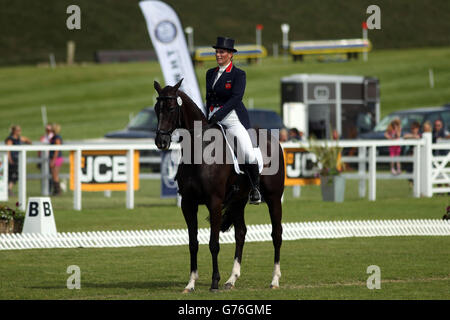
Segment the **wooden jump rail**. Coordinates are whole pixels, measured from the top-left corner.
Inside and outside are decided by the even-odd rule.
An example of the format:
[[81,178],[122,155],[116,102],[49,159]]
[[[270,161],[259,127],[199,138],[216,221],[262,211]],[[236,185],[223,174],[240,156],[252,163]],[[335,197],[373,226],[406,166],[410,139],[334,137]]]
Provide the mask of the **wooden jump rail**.
[[293,61],[302,61],[304,55],[321,54],[347,54],[348,59],[354,58],[357,59],[359,53],[369,52],[372,47],[370,40],[360,39],[345,39],[341,40],[330,40],[308,41],[290,41],[289,52],[293,57]]

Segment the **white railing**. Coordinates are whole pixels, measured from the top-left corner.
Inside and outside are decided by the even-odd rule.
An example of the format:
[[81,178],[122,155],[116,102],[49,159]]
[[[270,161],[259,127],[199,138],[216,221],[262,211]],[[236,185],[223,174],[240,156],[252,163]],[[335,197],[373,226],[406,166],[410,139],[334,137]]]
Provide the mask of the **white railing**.
[[[143,230],[72,232],[51,234],[25,233],[0,234],[0,250],[11,250],[45,248],[81,248],[129,247],[150,246],[173,246],[189,244],[188,229],[169,229],[167,230]],[[431,219],[424,220],[412,219],[410,220],[373,220],[339,221],[295,222],[283,223],[283,240],[316,239],[335,239],[353,237],[409,236],[450,236],[450,222],[445,220]],[[247,226],[246,242],[255,242],[272,241],[271,235],[272,227],[269,223],[262,225],[251,225]],[[202,228],[198,230],[199,244],[209,244],[210,228]],[[228,232],[220,233],[220,243],[235,243],[234,227]]]
[[[20,209],[25,211],[26,207],[26,182],[27,170],[26,166],[27,160],[27,152],[65,151],[70,151],[74,152],[74,193],[73,206],[75,210],[81,210],[82,206],[81,177],[81,159],[82,151],[114,150],[127,151],[127,179],[126,202],[126,206],[129,210],[134,208],[134,161],[132,161],[135,150],[158,150],[155,144],[141,143],[131,143],[129,144],[89,144],[83,145],[79,144],[69,145],[0,145],[0,152],[13,151],[19,152],[19,161],[18,194]],[[174,145],[172,149],[179,148],[179,145]]]
[[[49,168],[49,164],[50,160],[49,158],[48,151],[41,153],[40,157],[31,157],[27,156],[27,164],[40,164],[40,173],[28,173],[26,178],[29,180],[41,180],[41,192],[42,196],[50,196],[50,188],[49,179],[51,179],[51,174]],[[161,161],[161,156],[160,155],[156,156],[139,156],[139,165],[151,164],[155,164],[160,165]],[[158,180],[162,177],[160,173],[149,173],[139,172],[139,180]],[[59,175],[60,179],[70,179],[70,173],[60,173]],[[69,157],[64,157],[64,163],[69,163]]]
[[430,192],[431,194],[438,193],[450,193],[450,140],[446,143],[437,143],[431,145],[431,151],[432,155],[431,160],[431,167],[427,169],[429,169],[431,178],[429,184]]
[[[360,179],[360,195],[365,195],[365,184],[368,179],[368,200],[376,201],[376,178],[394,178],[389,176],[377,175],[376,162],[404,161],[413,162],[413,174],[403,175],[396,178],[411,178],[414,184],[413,193],[415,197],[425,196],[430,197],[437,192],[450,192],[450,187],[432,187],[436,184],[445,184],[450,183],[448,163],[450,155],[442,156],[433,156],[433,150],[450,150],[450,141],[442,144],[431,144],[431,133],[425,133],[423,139],[411,140],[361,140],[337,141],[339,146],[345,148],[358,148],[358,157],[345,157],[344,162],[358,162],[358,173],[347,173],[346,178]],[[74,183],[73,204],[74,210],[81,210],[82,206],[81,178],[81,159],[82,151],[89,150],[127,150],[127,175],[126,208],[130,209],[134,208],[134,171],[132,158],[135,150],[158,150],[154,144],[142,143],[125,144],[51,145],[0,145],[0,152],[13,151],[19,151],[19,202],[21,210],[25,210],[26,202],[26,175],[27,152],[48,151],[74,151]],[[392,145],[413,147],[413,156],[405,157],[376,157],[376,147],[387,147]],[[294,143],[288,142],[282,144],[283,147],[308,148],[308,142],[302,142]],[[330,146],[336,145],[336,141],[318,141],[318,145],[327,143]],[[180,149],[179,145],[173,144],[171,149]],[[366,172],[366,164],[368,164],[368,172]]]
[[[371,202],[376,200],[376,179],[411,179],[413,182],[413,195],[417,198],[426,193],[425,187],[422,182],[422,169],[421,162],[424,155],[424,146],[427,139],[400,139],[398,140],[351,140],[329,141],[316,141],[318,145],[338,146],[344,148],[358,148],[358,156],[352,157],[342,157],[343,163],[358,163],[358,173],[345,173],[343,174],[347,179],[359,179],[359,196],[364,197],[366,193],[366,183],[368,179],[368,198]],[[393,162],[391,161],[406,162],[413,162],[413,172],[409,174],[402,174],[395,176],[384,173],[377,173],[376,165],[379,163]],[[396,157],[384,156],[377,156],[376,147],[388,147],[393,145],[400,146],[409,146],[413,148],[413,156],[400,156]],[[290,142],[282,144],[283,148],[308,148],[309,143],[305,142],[295,143]],[[365,170],[368,166],[368,172]]]

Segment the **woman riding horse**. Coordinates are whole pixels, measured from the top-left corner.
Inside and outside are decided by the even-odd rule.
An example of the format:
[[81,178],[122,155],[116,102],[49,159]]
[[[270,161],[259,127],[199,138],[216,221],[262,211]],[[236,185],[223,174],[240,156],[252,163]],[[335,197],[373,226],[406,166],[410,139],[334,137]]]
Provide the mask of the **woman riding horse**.
[[219,66],[208,70],[206,74],[206,104],[208,112],[208,120],[210,124],[219,123],[225,127],[229,136],[237,139],[237,155],[244,155],[244,168],[250,179],[252,187],[249,196],[249,203],[258,205],[261,201],[261,196],[259,190],[260,180],[257,160],[251,139],[247,130],[250,126],[249,117],[246,109],[242,101],[246,84],[246,75],[244,71],[234,66],[232,61],[233,53],[238,51],[234,47],[234,39],[222,37],[218,37],[214,47],[216,60]]
[[[180,88],[182,79],[175,85],[162,88],[156,80],[153,85],[158,94],[155,110],[158,120],[157,133],[155,139],[156,146],[163,151],[169,149],[174,130],[179,129],[179,133],[182,138],[181,142],[182,159],[178,167],[176,178],[178,185],[178,191],[182,198],[181,207],[188,228],[191,271],[189,281],[183,292],[193,292],[198,278],[197,257],[199,247],[198,236],[198,205],[206,205],[209,211],[210,231],[209,247],[212,259],[211,291],[218,291],[220,278],[218,256],[220,250],[219,233],[227,231],[230,227],[234,226],[236,244],[232,274],[225,284],[225,289],[232,289],[240,275],[243,249],[247,230],[244,215],[245,207],[250,197],[257,201],[257,196],[252,196],[252,189],[259,185],[258,172],[254,169],[251,182],[246,176],[236,174],[233,165],[219,158],[218,162],[208,163],[202,159],[199,164],[195,159],[198,155],[202,156],[211,143],[206,140],[197,145],[196,140],[213,128],[219,133],[213,144],[226,159],[227,149],[224,135],[219,129],[217,124],[211,125],[201,110]],[[207,75],[209,118],[210,122],[219,122],[223,124],[236,135],[240,144],[239,147],[244,149],[247,156],[247,167],[256,163],[251,141],[245,128],[249,126],[248,116],[241,100],[245,89],[245,72],[232,66],[231,59],[233,50],[233,42],[218,39],[218,48],[217,60],[220,68],[210,70]],[[277,138],[270,135],[268,140],[259,135],[259,147],[264,146],[261,150],[270,150],[270,159],[268,153],[262,152],[264,167],[261,177],[260,190],[268,207],[272,226],[271,234],[274,248],[274,266],[270,288],[278,288],[281,275],[280,266],[280,250],[282,242],[282,210],[281,199],[283,194],[285,173],[283,152]],[[200,122],[201,126],[201,134],[197,136],[195,126]],[[276,172],[268,172],[269,164],[275,168]],[[232,54],[220,52],[218,50],[230,50]]]

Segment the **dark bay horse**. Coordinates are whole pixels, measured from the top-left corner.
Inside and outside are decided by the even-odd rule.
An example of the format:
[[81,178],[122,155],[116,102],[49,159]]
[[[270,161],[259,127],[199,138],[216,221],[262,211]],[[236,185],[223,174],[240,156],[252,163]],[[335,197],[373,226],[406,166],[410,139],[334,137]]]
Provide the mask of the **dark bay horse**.
[[[248,176],[236,174],[233,165],[228,163],[205,163],[203,158],[199,164],[192,160],[199,151],[194,149],[194,122],[201,123],[203,130],[210,128],[206,118],[202,112],[197,106],[185,93],[179,90],[182,80],[174,86],[167,86],[163,88],[155,81],[154,86],[159,96],[155,105],[155,111],[158,118],[157,135],[155,141],[158,148],[162,150],[169,150],[172,134],[175,129],[183,129],[190,134],[182,139],[192,139],[188,145],[181,143],[183,153],[191,151],[188,163],[183,160],[179,165],[176,178],[182,199],[181,204],[182,211],[188,228],[191,272],[189,281],[183,292],[186,293],[194,290],[195,282],[198,278],[197,263],[198,242],[197,238],[198,228],[197,212],[199,204],[205,204],[209,210],[210,230],[209,248],[212,256],[213,271],[212,276],[211,291],[217,291],[220,278],[218,263],[218,254],[220,249],[219,236],[220,231],[225,231],[234,225],[236,246],[232,274],[225,284],[225,289],[233,288],[237,279],[240,275],[240,271],[243,248],[247,229],[244,218],[244,210],[247,203],[250,186]],[[266,161],[261,177],[260,190],[269,210],[272,226],[272,236],[274,248],[274,267],[271,288],[279,288],[280,268],[280,249],[282,241],[282,210],[281,199],[284,189],[284,164],[283,153],[277,139],[274,154],[278,155],[278,161],[275,174],[265,176],[264,172],[267,168]],[[200,154],[206,145],[201,144]],[[225,140],[223,134],[219,138]],[[223,142],[224,149],[228,149]],[[263,157],[267,158],[263,151]]]

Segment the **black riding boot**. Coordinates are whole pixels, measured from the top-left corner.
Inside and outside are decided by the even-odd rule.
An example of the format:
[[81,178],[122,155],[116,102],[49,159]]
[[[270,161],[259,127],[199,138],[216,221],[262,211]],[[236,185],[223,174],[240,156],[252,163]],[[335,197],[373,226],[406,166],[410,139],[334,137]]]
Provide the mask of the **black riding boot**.
[[62,194],[61,193],[60,183],[55,181],[53,181],[53,191],[52,195],[56,195],[55,196]]
[[250,180],[252,189],[251,190],[249,194],[249,200],[250,204],[257,204],[261,203],[261,195],[259,190],[260,184],[260,178],[258,164],[245,164],[247,170],[246,170]]

